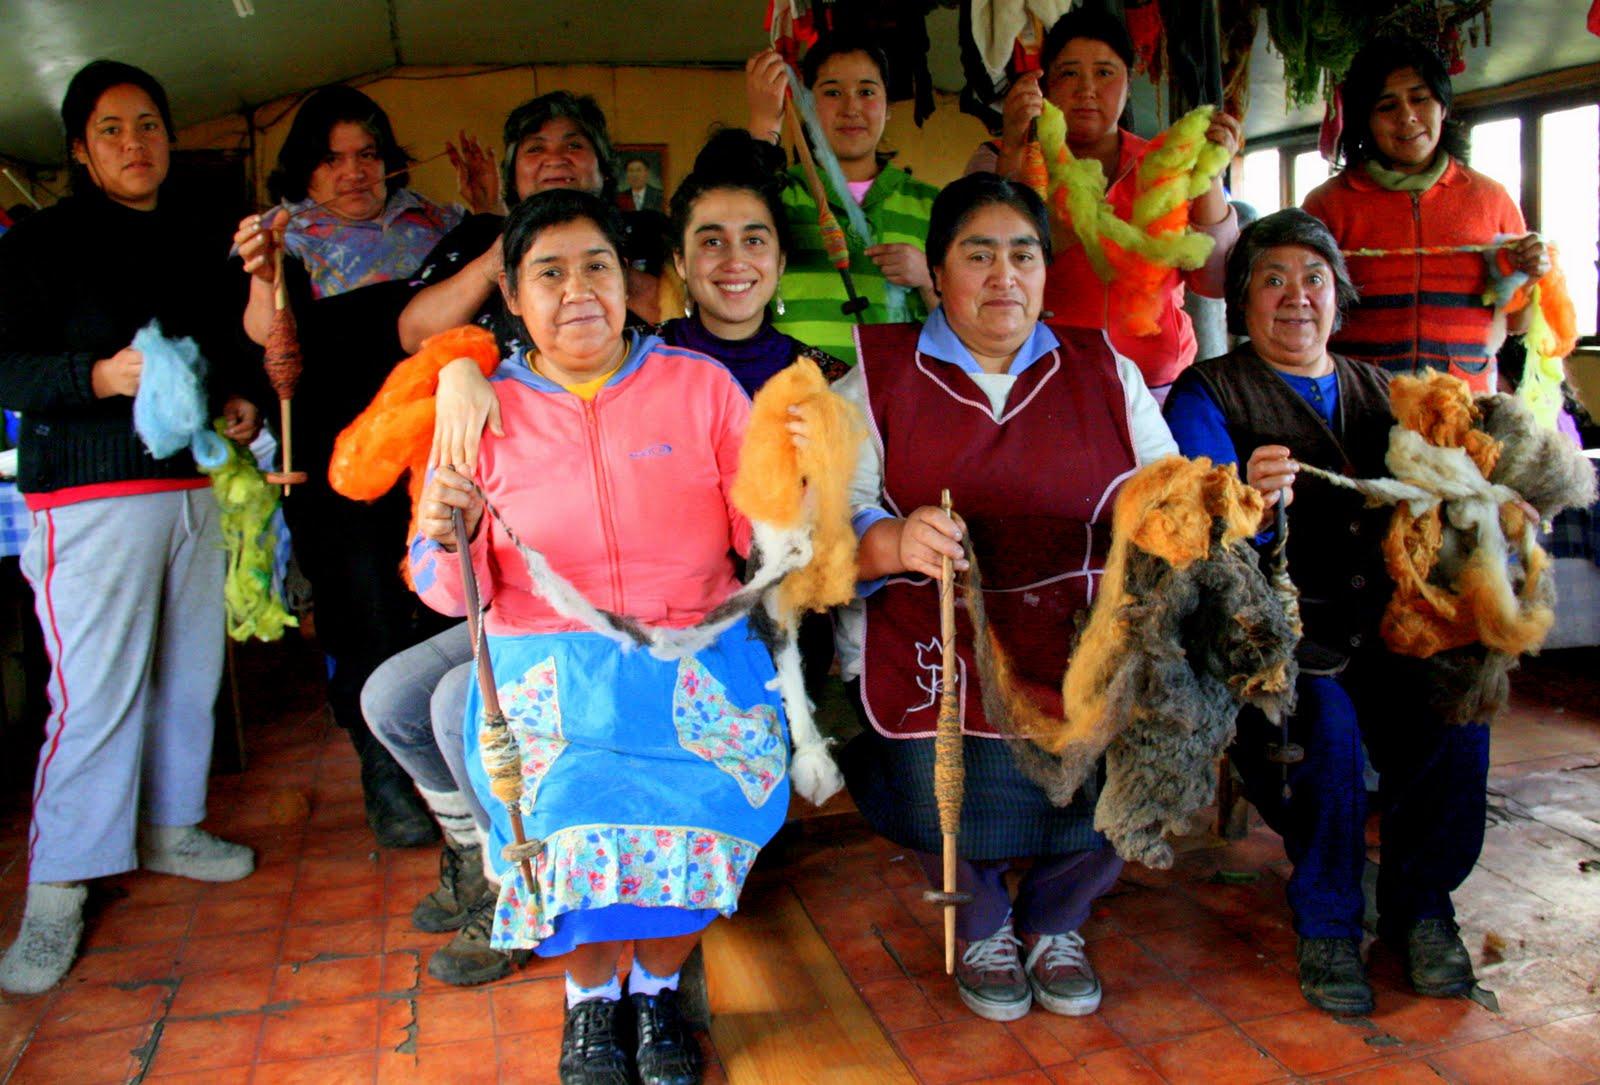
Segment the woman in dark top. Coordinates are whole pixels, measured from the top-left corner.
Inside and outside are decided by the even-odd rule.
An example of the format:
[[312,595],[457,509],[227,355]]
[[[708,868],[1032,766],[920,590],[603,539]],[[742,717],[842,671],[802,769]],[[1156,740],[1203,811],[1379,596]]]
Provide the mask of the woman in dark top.
[[1366,807],[1362,743],[1381,774],[1382,847],[1376,893],[1379,934],[1399,950],[1418,993],[1448,996],[1466,991],[1474,981],[1471,962],[1457,932],[1450,894],[1472,870],[1483,842],[1489,745],[1486,724],[1450,724],[1428,707],[1429,683],[1417,670],[1420,661],[1385,651],[1377,629],[1392,588],[1381,550],[1390,510],[1366,508],[1360,496],[1313,478],[1295,479],[1300,462],[1358,477],[1381,476],[1391,424],[1387,372],[1328,351],[1342,312],[1356,296],[1337,242],[1326,226],[1304,211],[1290,207],[1248,226],[1228,260],[1229,327],[1250,339],[1230,354],[1192,366],[1176,381],[1165,409],[1182,453],[1235,464],[1270,504],[1287,505],[1288,565],[1299,591],[1304,628],[1292,737],[1307,753],[1286,775],[1265,756],[1278,731],[1253,709],[1243,709],[1230,755],[1262,817],[1281,834],[1294,869],[1286,890],[1295,925],[1300,986],[1309,1003],[1336,1014],[1371,1012],[1374,997],[1361,963]]
[[49,718],[34,791],[26,908],[20,933],[0,965],[0,986],[20,994],[46,990],[72,966],[82,929],[83,881],[141,867],[203,880],[237,880],[253,870],[252,852],[201,831],[223,649],[223,562],[217,504],[188,450],[157,460],[142,446],[131,417],[145,358],[130,345],[137,331],[156,320],[167,335],[194,337],[208,363],[211,408],[228,419],[227,436],[249,442],[259,428],[258,408],[240,394],[255,387],[227,315],[235,306],[219,256],[227,231],[195,220],[164,194],[172,130],[165,93],[150,75],[129,65],[96,60],[74,76],[61,108],[73,167],[73,195],[19,224],[0,240],[0,404],[23,411],[18,482],[34,517],[21,565],[33,588],[51,662]]
[[298,112],[268,183],[273,196],[288,204],[264,230],[262,215],[246,218],[234,236],[252,280],[243,326],[253,340],[264,344],[273,314],[276,247],[282,244],[289,300],[297,319],[305,366],[295,397],[293,441],[297,466],[311,477],[285,498],[284,507],[298,560],[314,590],[317,638],[333,661],[328,697],[335,721],[348,731],[360,754],[368,820],[382,845],[396,847],[428,843],[438,835],[403,770],[369,732],[358,705],[362,684],[380,662],[439,628],[433,616],[424,617],[399,573],[410,509],[403,490],[366,505],[333,493],[325,475],[336,435],[368,404],[395,363],[405,356],[396,334],[398,316],[412,295],[410,280],[426,255],[462,217],[457,210],[439,207],[409,189],[405,173],[383,180],[409,161],[381,108],[363,93],[336,84],[311,94]]
[[[504,155],[499,186],[509,206],[548,189],[569,188],[592,193],[610,201],[614,188],[614,155],[604,115],[593,98],[558,89],[517,106],[506,118],[503,130]],[[496,283],[501,269],[500,238],[506,216],[484,213],[471,215],[443,237],[421,264],[413,284],[421,287],[400,315],[399,338],[407,354],[417,351],[426,337],[469,322],[492,328],[503,340],[511,338],[514,326],[507,321]]]

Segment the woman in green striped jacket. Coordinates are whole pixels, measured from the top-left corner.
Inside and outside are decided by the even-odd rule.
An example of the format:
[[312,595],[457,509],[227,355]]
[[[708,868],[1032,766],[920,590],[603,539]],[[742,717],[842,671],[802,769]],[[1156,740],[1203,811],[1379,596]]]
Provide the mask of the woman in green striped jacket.
[[[829,203],[845,232],[851,255],[850,272],[857,294],[867,301],[863,323],[921,322],[937,303],[923,250],[930,210],[938,188],[913,179],[905,170],[890,165],[878,149],[888,115],[886,58],[873,40],[849,33],[822,37],[806,54],[800,75],[814,94],[818,120],[845,179],[845,193],[824,175]],[[775,324],[782,331],[854,365],[856,353],[844,282],[823,248],[817,207],[800,166],[791,168],[784,203],[793,244],[782,280]],[[770,49],[752,58],[746,69],[752,135],[778,143],[783,127],[788,75],[783,59]],[[848,224],[851,204],[860,206],[873,236],[864,239]]]

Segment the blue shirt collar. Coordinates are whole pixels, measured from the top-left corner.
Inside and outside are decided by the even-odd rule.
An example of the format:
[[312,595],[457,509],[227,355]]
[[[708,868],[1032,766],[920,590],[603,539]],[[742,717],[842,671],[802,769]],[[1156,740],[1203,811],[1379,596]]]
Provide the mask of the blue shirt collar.
[[[491,377],[491,381],[512,380],[541,392],[566,394],[567,390],[557,383],[538,373],[527,360],[525,347],[518,343],[510,356],[501,362]],[[649,354],[663,343],[659,336],[636,331],[624,331],[631,341],[626,359],[609,381],[607,388],[625,379],[638,369]]]
[[[956,365],[969,374],[980,374],[984,372],[967,347],[950,327],[941,306],[935,309],[925,322],[919,335],[917,347],[919,352]],[[1042,323],[1037,323],[1014,359],[1008,371],[1012,376],[1019,376],[1040,358],[1059,347],[1059,341],[1052,331]]]

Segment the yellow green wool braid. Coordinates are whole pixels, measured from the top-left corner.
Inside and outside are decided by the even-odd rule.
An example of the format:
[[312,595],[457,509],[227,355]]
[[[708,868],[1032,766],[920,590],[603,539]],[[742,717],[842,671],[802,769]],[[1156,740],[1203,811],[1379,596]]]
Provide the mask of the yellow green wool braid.
[[[224,588],[228,635],[239,642],[254,637],[263,641],[278,640],[286,627],[298,626],[297,619],[286,611],[273,589],[273,571],[277,540],[272,521],[278,500],[276,488],[268,484],[253,461],[235,441],[225,440],[228,453],[225,464],[209,472],[213,491],[221,511],[220,524],[227,556],[227,569]],[[226,427],[225,421],[217,420],[213,427],[221,434]]]
[[1228,162],[1228,150],[1205,139],[1215,108],[1204,105],[1183,116],[1142,160],[1137,177],[1139,192],[1133,203],[1131,223],[1118,218],[1106,196],[1107,182],[1099,161],[1077,159],[1068,148],[1065,115],[1047,100],[1037,123],[1038,140],[1044,151],[1054,206],[1062,211],[1060,191],[1064,189],[1064,208],[1097,276],[1110,283],[1115,274],[1102,249],[1105,240],[1163,267],[1190,269],[1202,266],[1215,244],[1209,236],[1189,228],[1155,235],[1146,231],[1148,226],[1205,192]]

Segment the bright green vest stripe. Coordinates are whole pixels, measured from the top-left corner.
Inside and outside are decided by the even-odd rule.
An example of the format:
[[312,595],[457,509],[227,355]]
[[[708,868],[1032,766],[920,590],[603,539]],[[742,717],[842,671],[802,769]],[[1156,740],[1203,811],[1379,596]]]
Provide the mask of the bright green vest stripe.
[[[791,237],[786,272],[779,287],[787,311],[774,322],[779,329],[852,365],[857,361],[851,329],[855,321],[839,309],[847,297],[840,274],[828,260],[822,244],[816,209],[798,167],[790,171],[791,182],[783,196]],[[903,171],[890,166],[882,172],[863,204],[877,243],[907,243],[923,247],[928,217],[937,189],[913,179]],[[857,294],[870,302],[863,315],[866,323],[882,323],[897,319],[922,320],[927,315],[918,291],[906,291],[904,313],[893,313],[886,307],[886,282],[873,262],[864,255],[862,241],[851,233],[842,204],[830,199],[836,219],[845,230],[851,253],[851,275]]]

